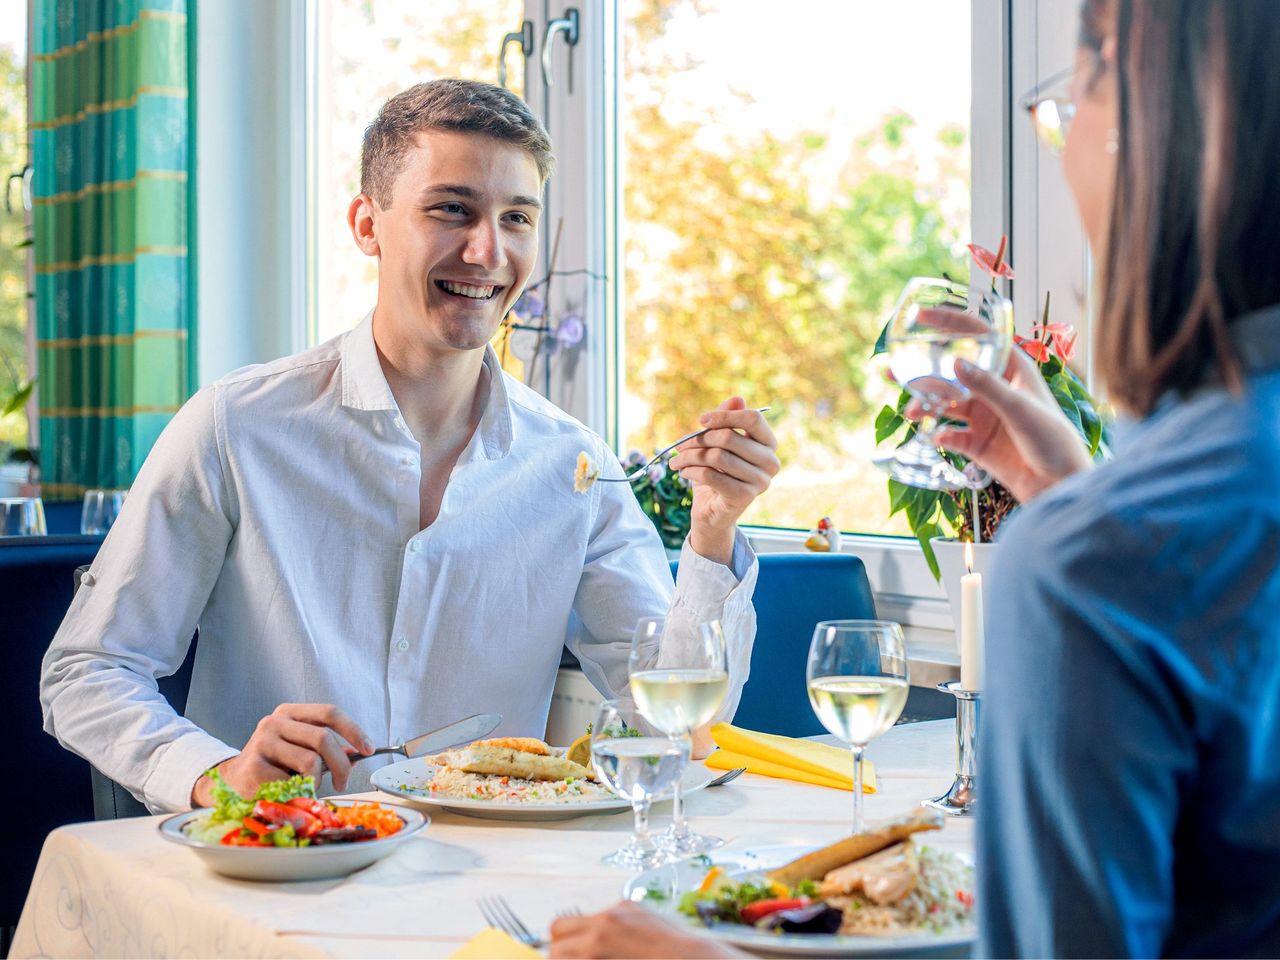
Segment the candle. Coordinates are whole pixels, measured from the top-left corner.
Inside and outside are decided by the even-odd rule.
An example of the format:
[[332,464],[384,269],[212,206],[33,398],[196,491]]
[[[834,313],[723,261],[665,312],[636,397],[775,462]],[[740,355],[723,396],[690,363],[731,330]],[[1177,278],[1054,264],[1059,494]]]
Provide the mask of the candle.
[[966,574],[961,577],[960,630],[961,665],[961,688],[968,691],[978,691],[982,689],[983,677],[984,627],[982,597],[982,575],[972,572],[973,560],[973,543],[967,543],[965,547],[965,560]]

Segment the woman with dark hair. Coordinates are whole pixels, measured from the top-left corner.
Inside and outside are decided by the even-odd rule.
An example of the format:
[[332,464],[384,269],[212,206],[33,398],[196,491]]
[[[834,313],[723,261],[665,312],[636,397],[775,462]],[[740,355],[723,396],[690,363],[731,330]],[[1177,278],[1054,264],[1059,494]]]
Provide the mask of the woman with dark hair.
[[1124,412],[1114,460],[1095,470],[1077,454],[1081,446],[1017,356],[1008,380],[969,371],[972,402],[956,413],[969,427],[944,434],[941,442],[983,464],[1026,504],[1005,530],[992,575],[995,596],[989,612],[978,863],[983,956],[1280,955],[1280,619],[1280,210],[1280,71],[1280,7],[1270,0],[1087,0],[1068,101],[1036,97],[1028,104],[1051,145],[1062,145],[1059,120],[1072,117],[1061,159],[1099,267],[1094,354],[1106,396]]
[[[943,431],[939,441],[985,466],[1025,504],[1000,538],[989,611],[978,848],[980,956],[1280,956],[1280,446],[1280,6],[1273,0],[1085,0],[1079,46],[1067,96],[1033,96],[1027,105],[1046,144],[1061,151],[1064,168],[1099,267],[1094,354],[1106,396],[1129,417],[1118,426],[1115,459],[1095,469],[1029,360],[1016,350],[1003,379],[971,368],[961,374],[973,397],[954,412],[968,427]],[[556,924],[552,955],[717,955],[634,909]]]

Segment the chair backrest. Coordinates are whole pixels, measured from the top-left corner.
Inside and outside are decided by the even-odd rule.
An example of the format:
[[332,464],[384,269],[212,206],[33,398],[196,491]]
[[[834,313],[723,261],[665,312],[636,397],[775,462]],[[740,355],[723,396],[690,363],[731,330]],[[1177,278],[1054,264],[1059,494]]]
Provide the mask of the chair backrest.
[[[90,764],[90,776],[94,819],[100,820],[144,816],[150,815],[145,805],[119,784]],[[177,672],[171,676],[160,678],[157,684],[159,689],[177,712],[182,713],[186,704],[194,660],[194,651],[198,638],[197,630],[187,656]],[[73,576],[73,592],[79,588],[82,575],[90,569],[88,564],[75,569]]]
[[777,553],[759,555],[759,578],[752,598],[758,620],[749,675],[733,723],[753,730],[796,737],[826,733],[809,705],[805,674],[807,655],[815,624],[825,619],[873,619],[877,616],[872,592],[862,560],[849,554]]
[[54,536],[0,539],[0,646],[5,664],[0,673],[0,725],[16,756],[9,766],[23,776],[39,777],[41,801],[33,805],[21,789],[0,793],[0,821],[23,826],[8,833],[4,845],[6,869],[0,872],[0,926],[15,925],[24,903],[41,846],[48,832],[63,825],[93,818],[91,794],[85,787],[88,765],[44,733],[38,691],[43,658],[72,598],[72,570],[93,559],[102,541],[102,537]]

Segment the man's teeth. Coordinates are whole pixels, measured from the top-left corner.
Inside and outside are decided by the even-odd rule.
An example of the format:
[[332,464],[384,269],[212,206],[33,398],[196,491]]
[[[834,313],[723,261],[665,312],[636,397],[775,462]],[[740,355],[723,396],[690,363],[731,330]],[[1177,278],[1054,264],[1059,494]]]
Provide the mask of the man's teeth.
[[491,297],[497,288],[496,286],[477,286],[446,281],[440,281],[441,287],[448,292],[476,299],[487,299]]

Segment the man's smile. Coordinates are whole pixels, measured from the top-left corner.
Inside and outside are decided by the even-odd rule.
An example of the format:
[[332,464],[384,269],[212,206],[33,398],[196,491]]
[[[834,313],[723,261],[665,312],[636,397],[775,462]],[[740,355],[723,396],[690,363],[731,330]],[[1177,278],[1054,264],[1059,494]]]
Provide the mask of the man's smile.
[[442,291],[452,296],[481,301],[491,300],[504,290],[506,286],[490,285],[479,285],[446,280],[435,280],[435,286]]

